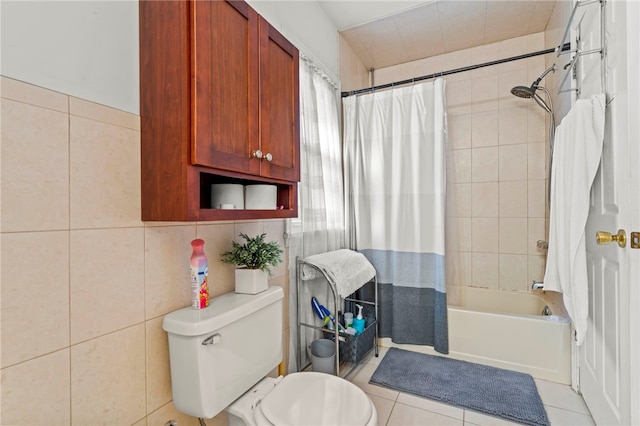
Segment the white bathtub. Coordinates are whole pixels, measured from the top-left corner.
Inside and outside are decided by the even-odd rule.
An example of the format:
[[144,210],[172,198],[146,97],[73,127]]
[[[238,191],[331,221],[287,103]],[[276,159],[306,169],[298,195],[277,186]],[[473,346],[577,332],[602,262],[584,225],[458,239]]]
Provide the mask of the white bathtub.
[[[565,384],[571,384],[571,355],[570,325],[568,321],[560,317],[554,316],[550,317],[541,315],[545,302],[534,294],[499,291],[466,287],[462,289],[460,306],[448,306],[449,341],[449,357],[527,373],[534,377]],[[430,347],[414,345],[399,345],[391,342],[391,338],[381,338],[380,346],[395,347],[426,353],[440,355]]]

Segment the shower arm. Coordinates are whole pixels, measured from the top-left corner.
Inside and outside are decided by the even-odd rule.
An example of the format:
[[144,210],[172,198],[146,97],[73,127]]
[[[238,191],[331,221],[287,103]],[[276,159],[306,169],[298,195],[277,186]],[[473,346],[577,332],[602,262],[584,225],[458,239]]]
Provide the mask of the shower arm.
[[552,66],[545,70],[541,76],[532,84],[532,87],[538,87],[538,85],[547,74],[551,72],[555,72],[556,68],[556,66],[554,63]]

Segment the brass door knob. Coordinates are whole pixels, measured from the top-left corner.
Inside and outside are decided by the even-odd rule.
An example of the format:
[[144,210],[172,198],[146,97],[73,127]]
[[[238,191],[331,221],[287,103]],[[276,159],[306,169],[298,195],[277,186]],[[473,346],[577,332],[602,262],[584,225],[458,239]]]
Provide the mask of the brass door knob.
[[625,230],[619,229],[617,234],[613,235],[609,232],[601,231],[596,232],[596,238],[597,244],[601,245],[608,244],[614,241],[616,241],[621,248],[624,248],[626,245],[626,235]]

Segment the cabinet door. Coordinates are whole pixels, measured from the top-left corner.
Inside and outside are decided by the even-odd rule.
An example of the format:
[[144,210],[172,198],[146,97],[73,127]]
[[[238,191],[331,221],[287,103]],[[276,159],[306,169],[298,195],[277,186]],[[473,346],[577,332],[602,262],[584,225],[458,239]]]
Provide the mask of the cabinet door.
[[260,144],[264,157],[261,163],[260,173],[262,176],[298,182],[300,177],[299,160],[300,143],[299,126],[299,57],[298,50],[287,40],[261,17],[259,17],[260,39]]
[[192,6],[192,139],[191,164],[258,175],[260,170],[260,160],[252,158],[252,152],[258,149],[258,114],[259,110],[258,85],[259,60],[258,53],[258,14],[243,1],[193,1]]

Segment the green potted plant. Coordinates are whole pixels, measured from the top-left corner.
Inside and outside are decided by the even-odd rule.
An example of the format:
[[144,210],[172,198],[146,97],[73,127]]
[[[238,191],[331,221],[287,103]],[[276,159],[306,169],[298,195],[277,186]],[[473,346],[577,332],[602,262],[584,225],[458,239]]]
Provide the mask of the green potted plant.
[[283,251],[276,241],[265,242],[266,233],[253,237],[251,237],[241,232],[239,236],[245,240],[244,245],[232,240],[232,249],[221,254],[221,259],[223,262],[233,264],[237,266],[235,270],[235,292],[239,293],[256,294],[268,288],[268,276],[271,271],[271,267],[274,267],[281,263]]

